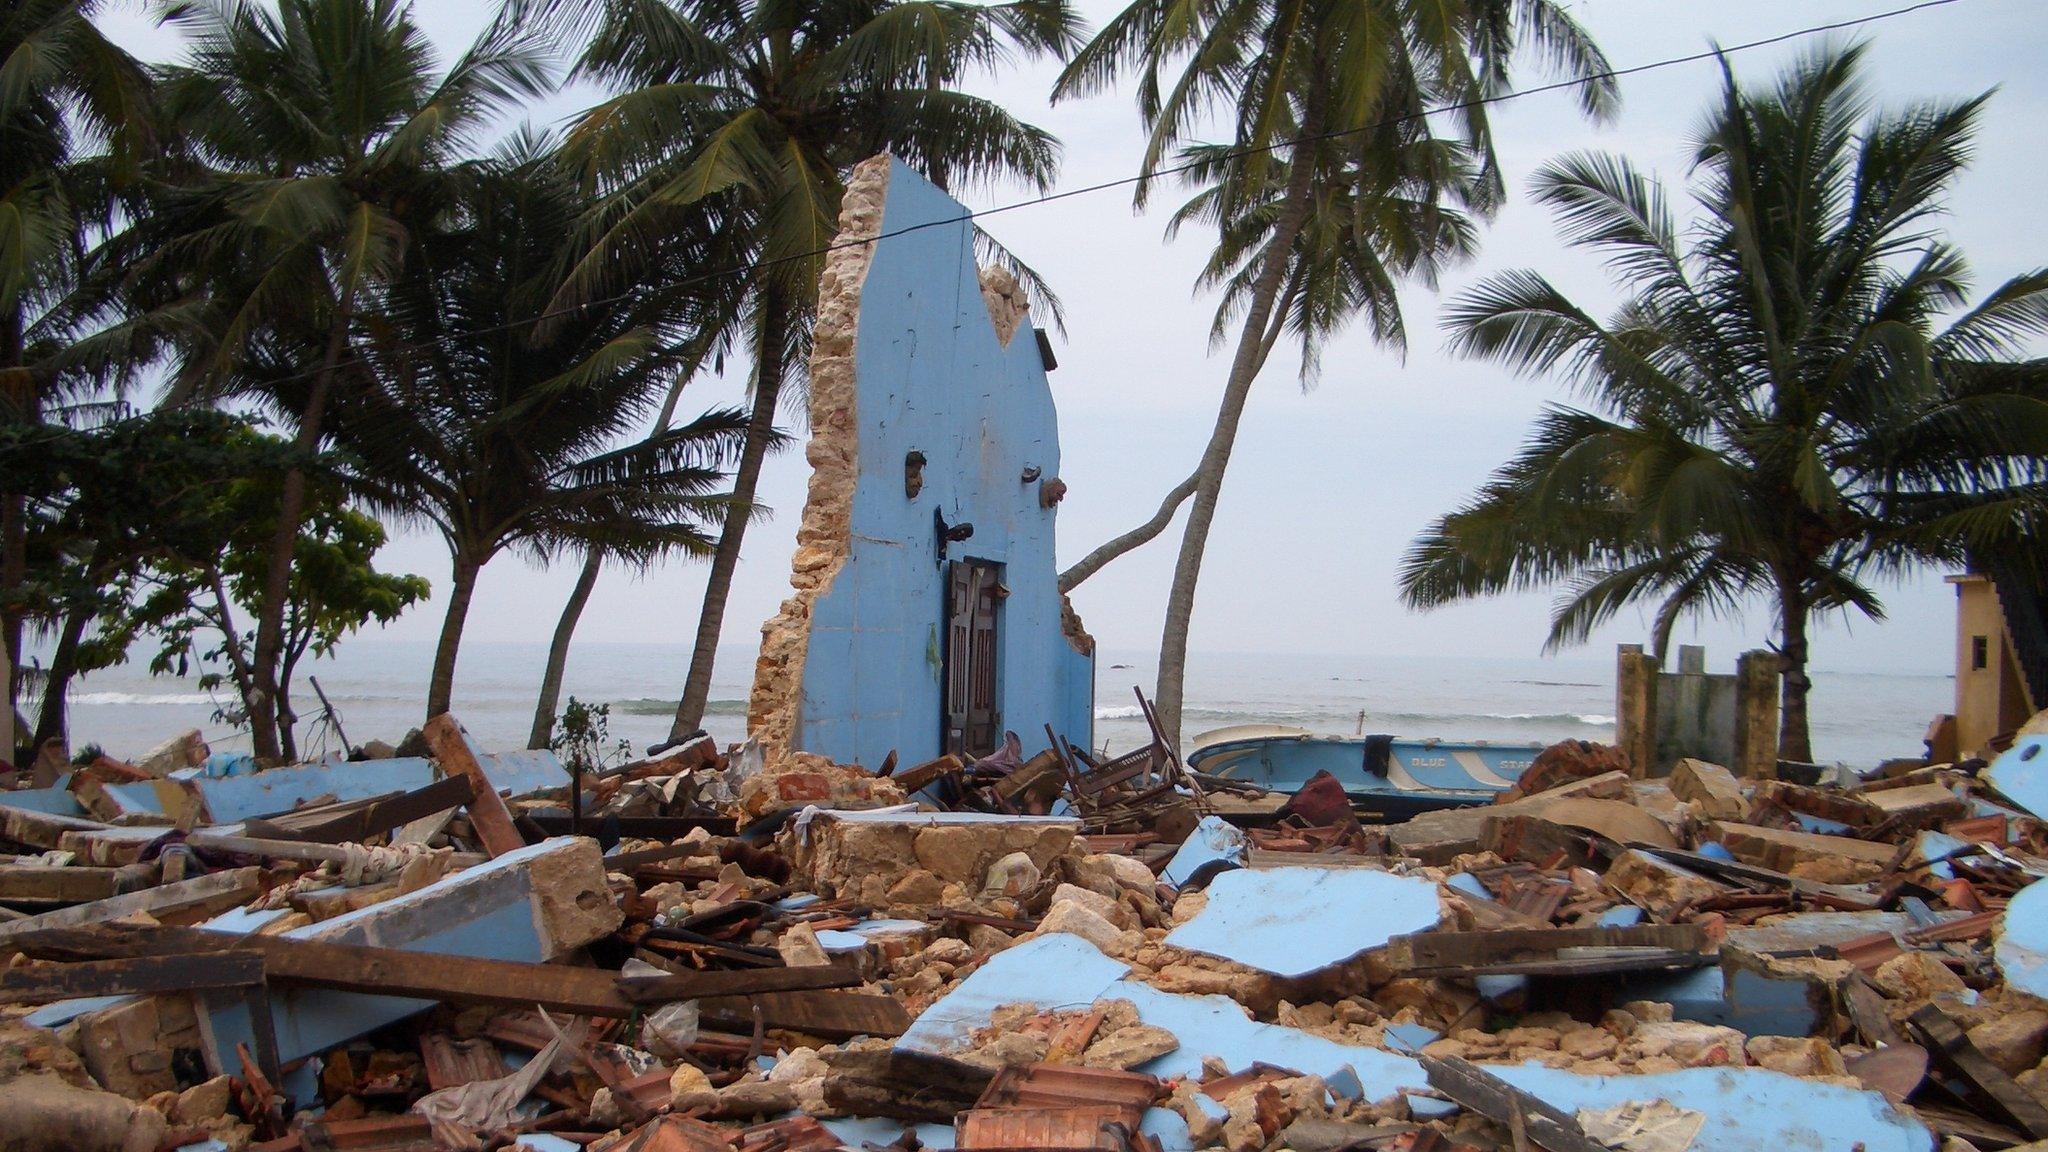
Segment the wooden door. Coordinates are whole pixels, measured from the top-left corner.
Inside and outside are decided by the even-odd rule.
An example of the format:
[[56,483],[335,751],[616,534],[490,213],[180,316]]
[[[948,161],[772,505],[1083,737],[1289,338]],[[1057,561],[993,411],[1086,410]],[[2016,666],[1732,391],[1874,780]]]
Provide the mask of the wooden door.
[[1001,714],[997,704],[997,655],[999,610],[1001,597],[1000,566],[986,561],[968,559],[948,562],[942,714],[942,742],[945,750],[971,759],[993,753],[1000,742]]

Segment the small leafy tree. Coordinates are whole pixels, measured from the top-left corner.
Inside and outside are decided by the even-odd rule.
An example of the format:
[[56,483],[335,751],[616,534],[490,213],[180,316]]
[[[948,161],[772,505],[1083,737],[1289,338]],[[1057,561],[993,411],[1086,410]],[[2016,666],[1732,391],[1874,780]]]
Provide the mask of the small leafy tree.
[[[252,661],[255,633],[240,626],[237,611],[261,616],[271,544],[279,505],[277,475],[268,473],[239,477],[217,487],[203,518],[175,555],[152,571],[138,612],[161,641],[150,670],[185,676],[196,666],[203,689],[232,684],[238,699],[246,701],[255,684]],[[330,655],[341,639],[371,622],[388,623],[430,594],[424,577],[379,572],[372,561],[387,539],[385,528],[373,517],[348,506],[344,485],[330,474],[309,484],[283,610],[284,636],[278,672],[278,716],[283,756],[298,758],[291,688],[302,661]]]
[[572,695],[567,702],[548,747],[558,755],[571,773],[577,775],[599,771],[627,760],[631,755],[631,743],[624,739],[612,740],[609,731],[609,703],[587,704]]

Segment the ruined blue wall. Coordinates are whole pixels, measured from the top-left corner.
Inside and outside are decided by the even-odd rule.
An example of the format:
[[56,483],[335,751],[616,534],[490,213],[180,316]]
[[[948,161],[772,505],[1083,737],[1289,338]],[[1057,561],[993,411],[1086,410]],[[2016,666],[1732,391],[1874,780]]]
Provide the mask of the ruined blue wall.
[[[1018,732],[1028,755],[1046,746],[1045,724],[1084,747],[1092,737],[1093,661],[1063,634],[1054,547],[1055,509],[1040,507],[1040,482],[1021,479],[1034,466],[1047,481],[1060,475],[1055,408],[1031,324],[1024,319],[1006,346],[1000,342],[981,291],[969,224],[961,220],[878,241],[861,291],[857,342],[857,468],[850,555],[813,609],[795,748],[875,768],[893,748],[906,766],[939,756],[945,567],[935,550],[934,509],[950,524],[972,523],[973,538],[950,545],[949,558],[1000,562],[1008,590],[998,625],[998,689],[1003,727]],[[892,163],[881,233],[964,216],[965,208],[899,162]],[[925,454],[924,486],[915,498],[905,498],[904,460],[912,450]]]

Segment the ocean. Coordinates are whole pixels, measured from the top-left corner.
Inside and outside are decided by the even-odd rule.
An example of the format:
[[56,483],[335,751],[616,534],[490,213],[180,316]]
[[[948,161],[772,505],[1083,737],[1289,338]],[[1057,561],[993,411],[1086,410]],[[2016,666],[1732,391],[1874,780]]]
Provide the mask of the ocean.
[[[1555,658],[1397,657],[1210,653],[1190,657],[1184,725],[1186,736],[1238,723],[1284,724],[1332,734],[1375,732],[1402,736],[1505,741],[1612,740],[1614,722],[1613,663],[1586,655]],[[1816,756],[1864,768],[1890,757],[1919,755],[1927,722],[1954,705],[1951,676],[1815,671],[1811,711]],[[199,727],[217,749],[247,748],[247,737],[213,717],[225,693],[206,693],[190,680],[149,676],[139,663],[93,673],[72,692],[73,747],[95,742],[115,756],[133,756],[178,730]],[[306,672],[319,679],[350,741],[397,740],[421,722],[432,651],[429,644],[358,638],[303,669],[293,699],[304,717],[319,712]],[[690,655],[685,645],[590,643],[572,651],[564,695],[608,705],[610,733],[640,748],[664,738]],[[522,747],[530,730],[545,644],[476,642],[464,644],[452,709],[486,750]],[[1119,751],[1145,735],[1131,687],[1153,688],[1154,666],[1150,654],[1104,650],[1098,657],[1095,744]],[[721,651],[705,727],[722,742],[742,739],[755,650],[734,645]],[[309,756],[339,743],[302,720],[301,751]]]

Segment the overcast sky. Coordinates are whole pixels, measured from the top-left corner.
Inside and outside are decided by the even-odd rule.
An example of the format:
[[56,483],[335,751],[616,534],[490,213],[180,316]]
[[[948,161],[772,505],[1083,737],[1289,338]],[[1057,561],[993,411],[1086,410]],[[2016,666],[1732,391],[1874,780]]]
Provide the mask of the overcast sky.
[[[1486,231],[1480,256],[1435,292],[1412,288],[1403,299],[1412,344],[1404,360],[1354,331],[1328,348],[1319,386],[1304,394],[1286,353],[1276,353],[1254,392],[1239,438],[1203,570],[1191,647],[1200,652],[1535,655],[1545,636],[1549,595],[1502,598],[1416,616],[1398,603],[1397,561],[1423,525],[1464,498],[1516,448],[1541,404],[1563,398],[1559,385],[1448,357],[1436,317],[1446,297],[1486,274],[1533,267],[1598,312],[1614,299],[1595,259],[1560,246],[1549,217],[1527,200],[1526,175],[1555,154],[1586,147],[1622,152],[1675,185],[1685,179],[1686,139],[1716,88],[1715,65],[1702,61],[1626,78],[1619,119],[1599,127],[1582,121],[1568,93],[1538,94],[1493,110],[1512,201]],[[1171,194],[1138,216],[1123,189],[1002,213],[985,226],[1051,280],[1069,309],[1052,384],[1059,407],[1066,497],[1059,524],[1063,564],[1149,515],[1163,492],[1186,474],[1204,446],[1228,363],[1207,350],[1213,301],[1191,293],[1208,237],[1191,231],[1169,246],[1161,233]],[[2040,0],[1967,0],[1867,27],[1873,90],[1886,103],[1999,89],[1977,139],[1977,160],[1954,195],[1945,226],[1973,263],[1979,291],[2048,258],[2037,227],[2048,81],[2040,71],[2048,12]],[[1577,0],[1568,4],[1620,68],[1896,8],[1901,0]],[[1053,66],[1022,67],[976,86],[1064,141],[1061,189],[1131,174],[1141,141],[1128,92],[1048,107]],[[1814,640],[1815,664],[1826,669],[1940,671],[1952,666],[1953,597],[1935,572],[1884,593],[1889,622],[1827,625]],[[807,472],[800,450],[770,460],[761,491],[774,516],[751,529],[726,620],[725,644],[749,645],[784,594]],[[608,570],[583,618],[580,640],[689,642],[701,600],[705,567],[675,562],[642,575]],[[1108,649],[1155,648],[1179,523],[1167,535],[1095,576],[1074,597],[1088,627]],[[468,623],[470,639],[545,641],[576,572],[573,561],[538,570],[507,554],[485,570]],[[490,0],[418,0],[415,16],[451,58],[486,21]],[[1710,644],[1716,666],[1768,638],[1769,612],[1760,606],[1741,621],[1708,623],[1686,638]],[[449,563],[438,536],[406,535],[386,550],[379,563],[445,584]],[[105,22],[118,39],[145,57],[164,60],[178,45],[138,10],[116,9]],[[1813,41],[1744,52],[1734,60],[1739,76],[1761,80]],[[430,640],[439,627],[440,599],[384,630],[393,639]],[[1615,642],[1643,639],[1645,621],[1629,616],[1604,631],[1582,655],[1603,656]],[[706,381],[684,403],[699,409],[739,398],[737,381]],[[532,114],[540,124],[557,123],[596,95],[572,90]],[[971,191],[973,208],[1022,199],[1021,188]],[[1116,11],[1114,0],[1076,0],[1092,29]]]

